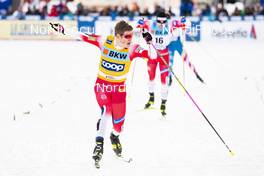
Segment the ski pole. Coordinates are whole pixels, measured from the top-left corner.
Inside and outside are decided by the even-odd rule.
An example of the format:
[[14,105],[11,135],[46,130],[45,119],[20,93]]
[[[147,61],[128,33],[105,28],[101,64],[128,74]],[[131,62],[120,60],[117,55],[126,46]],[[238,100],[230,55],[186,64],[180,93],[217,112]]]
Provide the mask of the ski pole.
[[190,99],[202,115],[204,118],[208,123],[214,131],[225,146],[228,150],[231,155],[233,156],[234,154],[226,143],[220,135],[212,124],[208,119],[201,109],[192,97],[189,92],[184,86],[175,74],[172,69],[168,64],[164,58],[155,47],[152,43],[152,45],[153,47],[156,51],[158,55],[162,60],[163,62],[169,69],[173,75],[174,77],[182,88],[186,93]]
[[182,66],[183,78],[183,85],[185,85],[186,87],[185,74],[185,61],[183,56],[182,62]]
[[135,59],[134,64],[132,72],[131,81],[131,85],[133,85],[134,81],[134,77],[136,65],[136,61]]
[[131,91],[133,87],[134,81],[134,77],[136,65],[136,60],[134,60],[134,63],[131,77],[130,86],[131,88],[129,92],[128,93],[128,99],[131,99]]
[[188,55],[186,52],[184,52],[182,58],[183,56],[183,62],[187,64],[190,69],[192,70],[196,77],[201,83],[206,83],[204,81],[198,73],[194,65],[195,64],[191,64],[193,63],[189,60]]

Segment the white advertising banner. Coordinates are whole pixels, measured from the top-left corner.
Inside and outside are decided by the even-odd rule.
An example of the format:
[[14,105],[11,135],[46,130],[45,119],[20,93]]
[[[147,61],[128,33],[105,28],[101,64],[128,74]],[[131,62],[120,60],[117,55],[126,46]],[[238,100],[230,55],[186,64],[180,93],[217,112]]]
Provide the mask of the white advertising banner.
[[201,22],[201,39],[202,41],[215,40],[257,40],[264,41],[264,32],[263,34],[264,28],[264,23],[261,21],[227,21],[223,22]]

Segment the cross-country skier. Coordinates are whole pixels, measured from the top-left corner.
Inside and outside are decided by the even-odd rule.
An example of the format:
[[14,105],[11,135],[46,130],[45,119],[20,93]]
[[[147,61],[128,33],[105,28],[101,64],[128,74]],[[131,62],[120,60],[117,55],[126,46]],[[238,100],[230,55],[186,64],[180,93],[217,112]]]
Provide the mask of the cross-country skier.
[[[174,33],[173,32],[174,27],[170,25],[168,21],[169,17],[165,12],[160,12],[157,16],[155,21],[149,26],[148,27],[147,22],[141,21],[139,21],[139,25],[136,27],[143,28],[143,35],[150,34],[152,35],[154,40],[153,39],[152,44],[157,51],[158,55],[157,59],[154,59],[148,60],[148,65],[149,85],[149,94],[150,96],[148,101],[145,105],[145,109],[147,109],[151,107],[154,103],[155,98],[154,94],[155,84],[156,69],[159,64],[161,83],[161,103],[160,107],[161,113],[164,117],[166,114],[166,105],[168,93],[168,84],[169,67],[168,69],[169,63],[169,51],[168,47],[171,42],[172,41],[176,39],[176,37]],[[147,31],[145,30],[149,30],[149,32]]]
[[[174,59],[175,51],[177,51],[179,55],[182,59],[183,60],[183,64],[186,64],[190,70],[194,73],[196,77],[200,82],[204,83],[204,81],[198,73],[195,67],[189,59],[188,55],[185,49],[184,48],[183,43],[185,39],[186,30],[189,28],[190,29],[191,25],[190,24],[187,26],[185,17],[180,17],[180,19],[178,20],[173,20],[172,23],[172,30],[174,34],[176,37],[174,40],[172,40],[168,46],[169,52],[169,64],[172,70]],[[173,73],[171,71],[169,74],[169,86],[171,86],[172,82],[172,77]],[[194,39],[189,35],[191,38],[191,39],[195,41],[195,39]],[[190,31],[190,30],[187,31],[191,32]]]
[[[169,64],[171,68],[173,68],[174,62],[175,50],[179,55],[179,56],[183,58],[183,61],[185,61],[185,57],[187,57],[187,54],[185,50],[184,49],[183,43],[185,39],[184,34],[185,36],[185,30],[186,26],[185,24],[186,20],[185,17],[181,17],[180,20],[173,20],[172,22],[172,26],[174,34],[177,32],[177,35],[175,39],[171,41],[169,45],[168,44],[169,54]],[[168,85],[171,86],[172,82],[172,74],[173,73],[169,72],[169,78]]]
[[[112,120],[113,128],[110,137],[113,150],[118,157],[122,157],[122,147],[119,138],[119,136],[122,130],[125,119],[126,109],[126,88],[125,83],[130,66],[132,60],[137,57],[148,58],[156,58],[157,56],[153,47],[149,47],[148,49],[144,49],[138,45],[131,45],[133,34],[133,27],[123,20],[115,24],[114,35],[109,35],[103,43],[100,42],[100,36],[92,35],[87,35],[80,32],[80,38],[84,41],[93,44],[101,49],[101,55],[98,76],[94,88],[94,90],[98,104],[101,109],[101,116],[97,123],[96,145],[93,152],[93,157],[96,167],[100,168],[99,162],[102,158],[103,152],[105,131],[108,118]],[[50,24],[57,31],[61,31],[64,35],[65,31],[62,25],[56,24]],[[149,41],[151,36],[145,36],[145,39]]]

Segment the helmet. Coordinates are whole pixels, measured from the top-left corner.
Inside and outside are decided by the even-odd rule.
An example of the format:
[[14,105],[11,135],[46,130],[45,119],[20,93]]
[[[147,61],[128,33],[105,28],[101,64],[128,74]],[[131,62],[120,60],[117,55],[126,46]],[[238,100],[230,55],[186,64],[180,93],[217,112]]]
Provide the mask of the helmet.
[[167,22],[168,16],[165,12],[162,11],[158,13],[156,19],[157,23],[161,23],[162,24]]

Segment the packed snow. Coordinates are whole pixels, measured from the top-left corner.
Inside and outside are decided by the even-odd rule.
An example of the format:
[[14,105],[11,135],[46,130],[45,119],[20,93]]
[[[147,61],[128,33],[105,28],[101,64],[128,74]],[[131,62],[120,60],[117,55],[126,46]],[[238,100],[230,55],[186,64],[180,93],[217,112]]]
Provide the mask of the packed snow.
[[[128,89],[127,98],[127,112],[124,130],[120,138],[125,155],[133,157],[133,162],[126,163],[116,159],[111,148],[109,137],[111,126],[111,120],[109,120],[107,135],[105,139],[105,149],[100,170],[95,169],[92,157],[92,153],[95,143],[96,123],[100,115],[100,110],[97,104],[93,90],[93,86],[97,75],[100,52],[97,48],[83,42],[19,41],[0,41],[0,78],[1,82],[0,101],[1,108],[0,113],[0,176],[76,176],[145,176],[149,175],[156,176],[264,176],[264,68],[264,57],[263,42],[253,40],[229,41],[193,42],[185,44],[190,59],[206,84],[199,82],[188,67],[184,66],[180,57],[176,54],[174,69],[176,75],[186,87],[190,94],[216,129],[235,155],[231,156],[227,149],[174,78],[169,94],[167,110],[168,116],[163,119],[159,111],[160,101],[160,87],[159,70],[156,77],[155,110],[142,110],[148,99],[147,83],[148,79],[146,61],[139,58],[133,62],[127,82]],[[132,73],[134,69],[134,77],[132,81]]]

